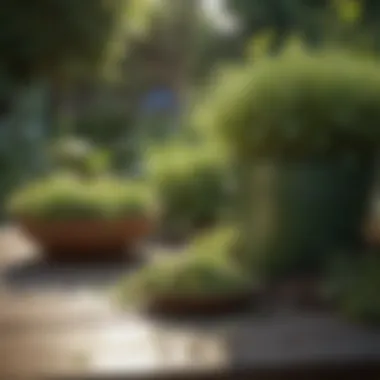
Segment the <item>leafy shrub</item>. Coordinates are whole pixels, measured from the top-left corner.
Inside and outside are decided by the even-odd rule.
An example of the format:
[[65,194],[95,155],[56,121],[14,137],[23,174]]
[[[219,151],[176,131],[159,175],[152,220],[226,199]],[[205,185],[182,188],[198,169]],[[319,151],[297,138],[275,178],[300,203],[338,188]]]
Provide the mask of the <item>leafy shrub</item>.
[[149,152],[147,159],[147,170],[148,176],[159,197],[164,219],[170,225],[180,225],[195,226],[199,223],[215,221],[220,214],[227,200],[227,191],[226,187],[227,171],[220,156],[213,151],[206,148],[183,145],[170,145],[154,149]]
[[106,218],[112,219],[121,218],[131,215],[147,213],[153,205],[154,198],[149,190],[144,184],[117,179],[100,177],[86,180],[72,174],[60,174],[31,184],[15,193],[12,197],[9,204],[9,211],[13,216],[43,220]]
[[328,282],[327,289],[329,296],[333,298],[337,303],[339,308],[344,315],[353,320],[367,323],[380,325],[380,299],[379,295],[380,289],[380,256],[367,256],[359,259],[341,259],[335,262]]
[[380,65],[366,58],[360,58],[346,54],[327,52],[309,55],[301,51],[284,52],[280,57],[267,58],[232,69],[220,75],[216,85],[211,88],[195,115],[197,124],[207,137],[222,138],[233,154],[249,159],[253,157],[300,157],[304,158],[349,152],[365,151],[378,143],[380,135]]
[[54,166],[55,166],[61,169],[69,170],[79,174],[90,174],[92,169],[91,164],[97,152],[94,146],[84,140],[71,137],[59,140],[54,144],[50,150],[51,156]]
[[240,233],[238,229],[228,225],[216,227],[204,233],[199,234],[192,239],[191,243],[187,249],[187,253],[192,256],[200,256],[213,258],[218,261],[225,260],[234,260],[234,256],[240,237]]
[[226,228],[223,228],[194,241],[181,256],[171,256],[152,263],[132,276],[123,281],[118,288],[118,296],[122,302],[126,302],[131,298],[141,302],[155,297],[170,295],[187,296],[208,295],[212,296],[239,293],[253,289],[254,281],[242,269],[235,265],[230,254],[231,245],[236,237],[236,231]]

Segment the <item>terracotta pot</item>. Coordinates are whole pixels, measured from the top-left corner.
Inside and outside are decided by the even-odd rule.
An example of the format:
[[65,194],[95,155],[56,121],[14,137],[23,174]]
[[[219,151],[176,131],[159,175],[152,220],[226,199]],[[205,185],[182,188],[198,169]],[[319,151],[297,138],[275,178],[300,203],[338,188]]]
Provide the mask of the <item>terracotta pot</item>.
[[165,295],[153,298],[151,300],[147,306],[148,310],[152,312],[164,315],[180,315],[184,316],[193,315],[215,315],[238,311],[248,308],[255,297],[254,292],[246,292],[232,295],[208,296],[210,295],[204,296],[199,295],[195,296]]
[[72,257],[78,259],[87,257],[90,259],[103,257],[106,259],[112,256],[118,256],[123,255],[126,249],[134,246],[152,230],[152,223],[148,220],[144,218],[132,219],[114,220],[83,220],[61,221],[42,221],[30,219],[24,219],[20,221],[20,225],[23,231],[35,241],[42,249],[46,257],[51,258],[59,258],[63,259]]

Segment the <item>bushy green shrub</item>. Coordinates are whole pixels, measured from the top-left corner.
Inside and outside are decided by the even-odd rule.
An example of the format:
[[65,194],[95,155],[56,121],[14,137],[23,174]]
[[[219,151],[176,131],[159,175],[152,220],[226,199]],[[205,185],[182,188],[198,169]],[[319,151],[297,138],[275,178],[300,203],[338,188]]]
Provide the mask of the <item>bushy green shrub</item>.
[[309,54],[301,51],[290,51],[276,57],[268,58],[233,69],[220,75],[216,83],[206,95],[195,114],[196,125],[209,137],[222,138],[233,154],[245,159],[261,157],[296,158],[312,158],[348,152],[366,151],[379,142],[380,134],[380,65],[368,58],[361,58],[346,54],[329,52]]
[[123,303],[131,300],[142,301],[161,296],[213,296],[234,294],[253,290],[255,283],[250,276],[235,264],[231,256],[230,248],[237,235],[233,229],[223,228],[201,238],[200,240],[196,239],[181,256],[172,256],[155,261],[132,276],[123,281],[117,288],[117,295]]
[[235,257],[234,256],[241,236],[239,229],[230,225],[224,225],[215,227],[203,233],[201,233],[193,237],[191,243],[187,248],[187,253],[192,256],[200,256],[213,258],[218,261],[225,260],[230,260],[234,261]]
[[350,319],[364,323],[380,325],[380,256],[366,256],[359,259],[340,259],[334,263],[326,288],[328,294],[337,304],[342,313]]
[[144,215],[151,210],[154,205],[154,198],[149,189],[144,184],[112,178],[99,177],[92,179],[85,179],[72,174],[60,174],[33,183],[15,193],[11,198],[9,204],[9,211],[14,217],[29,218],[41,220],[82,219],[114,219],[126,217],[133,215]]
[[146,164],[148,177],[159,197],[164,219],[169,226],[186,224],[184,225],[192,227],[205,222],[214,222],[220,215],[227,202],[227,171],[223,156],[211,148],[180,144],[182,145],[169,145],[151,150],[147,155]]

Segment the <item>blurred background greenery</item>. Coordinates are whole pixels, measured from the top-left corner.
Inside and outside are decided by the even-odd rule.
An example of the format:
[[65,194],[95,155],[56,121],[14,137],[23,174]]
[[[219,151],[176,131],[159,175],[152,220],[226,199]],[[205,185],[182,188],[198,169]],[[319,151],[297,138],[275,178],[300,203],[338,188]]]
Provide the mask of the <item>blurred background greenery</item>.
[[[111,191],[121,185],[109,179],[139,177],[157,193],[165,227],[191,230],[203,225],[212,225],[223,219],[239,221],[242,234],[253,239],[251,215],[269,215],[269,203],[281,216],[274,235],[276,256],[266,255],[287,271],[298,270],[301,259],[290,254],[314,244],[319,250],[330,248],[329,231],[355,231],[360,208],[371,181],[373,158],[377,153],[380,88],[378,57],[380,50],[380,4],[378,0],[44,0],[37,2],[4,0],[0,18],[0,187],[1,214],[4,220],[7,200],[14,189],[37,179],[48,185],[26,196],[25,205],[32,206],[36,195],[43,211],[49,199],[52,209],[60,186],[51,186],[48,180],[64,167],[83,176],[68,193],[77,204],[82,202],[94,179],[112,184]],[[277,179],[258,195],[250,170],[260,155],[275,159]],[[114,210],[129,202],[145,207],[137,191],[115,200]],[[89,208],[100,215],[109,212],[100,191]],[[319,163],[325,156],[345,159],[334,167]],[[368,304],[360,304],[356,299],[344,303],[347,310],[364,307],[367,316]],[[218,287],[221,278],[235,283],[236,278],[223,270],[215,276]],[[295,159],[307,166],[308,170],[285,165]],[[347,169],[352,152],[359,165]],[[307,202],[321,195],[320,204]],[[363,152],[371,154],[368,161],[362,160]],[[305,215],[304,210],[312,210],[313,214]],[[343,221],[353,220],[349,227]],[[91,179],[83,185],[82,178]],[[301,196],[295,200],[294,191]]]

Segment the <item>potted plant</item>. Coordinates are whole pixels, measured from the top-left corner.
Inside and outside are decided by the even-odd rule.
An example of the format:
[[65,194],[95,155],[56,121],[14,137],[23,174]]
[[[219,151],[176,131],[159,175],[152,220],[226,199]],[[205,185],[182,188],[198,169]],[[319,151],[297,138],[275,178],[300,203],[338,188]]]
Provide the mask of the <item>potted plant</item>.
[[191,236],[195,232],[206,227],[212,227],[224,211],[228,197],[227,180],[227,170],[220,154],[207,146],[188,144],[169,144],[151,148],[146,157],[146,166],[148,178],[156,192],[162,209],[162,222],[164,230],[170,235]]
[[276,278],[298,275],[313,275],[320,272],[331,252],[338,248],[360,246],[362,242],[361,226],[365,213],[374,172],[374,158],[380,139],[380,66],[374,62],[346,54],[329,52],[309,53],[287,49],[282,55],[247,64],[223,75],[218,85],[213,88],[199,108],[197,123],[208,138],[218,139],[224,143],[239,171],[239,211],[237,217],[246,238],[241,250],[243,261],[255,268],[261,268],[269,277]]
[[258,285],[252,278],[231,260],[230,251],[225,247],[231,247],[233,234],[224,235],[215,232],[194,241],[182,256],[171,256],[155,261],[130,277],[122,281],[117,290],[117,295],[120,301],[125,304],[131,301],[135,301],[141,306],[155,312],[174,315],[215,314],[234,311],[249,306],[257,293]]
[[46,256],[50,259],[74,260],[87,259],[107,259],[120,257],[128,246],[133,246],[149,233],[152,227],[152,212],[153,198],[148,188],[143,184],[105,176],[85,178],[71,173],[67,173],[48,177],[28,185],[14,194],[10,202],[10,210],[11,214],[21,226],[23,230],[41,246]]

